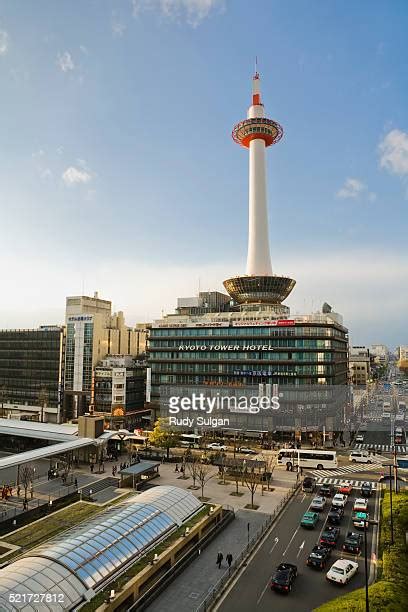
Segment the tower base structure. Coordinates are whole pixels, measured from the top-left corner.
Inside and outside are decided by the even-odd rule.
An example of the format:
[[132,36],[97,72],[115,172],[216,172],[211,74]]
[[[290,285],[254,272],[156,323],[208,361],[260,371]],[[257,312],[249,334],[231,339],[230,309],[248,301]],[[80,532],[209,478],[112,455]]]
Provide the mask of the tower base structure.
[[269,276],[262,276],[246,275],[235,277],[225,280],[223,284],[226,290],[235,302],[239,304],[271,304],[280,305],[289,296],[297,281],[287,277],[273,275]]

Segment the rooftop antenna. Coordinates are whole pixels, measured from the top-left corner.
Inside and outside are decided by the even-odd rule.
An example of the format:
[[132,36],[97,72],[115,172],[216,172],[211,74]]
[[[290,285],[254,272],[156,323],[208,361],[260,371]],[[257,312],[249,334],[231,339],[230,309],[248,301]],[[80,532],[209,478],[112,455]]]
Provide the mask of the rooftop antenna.
[[255,75],[258,75],[258,59],[256,54],[255,59]]

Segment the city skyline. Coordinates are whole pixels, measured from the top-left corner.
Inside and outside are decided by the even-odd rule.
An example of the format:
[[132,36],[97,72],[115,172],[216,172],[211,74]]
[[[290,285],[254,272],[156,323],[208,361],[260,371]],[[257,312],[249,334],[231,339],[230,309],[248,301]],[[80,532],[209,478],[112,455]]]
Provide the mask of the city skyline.
[[257,32],[247,32],[246,2],[195,2],[168,2],[166,15],[160,2],[89,3],[76,15],[65,2],[56,11],[51,2],[19,8],[5,2],[0,17],[0,71],[3,83],[3,162],[0,173],[3,186],[1,202],[3,281],[3,298],[0,310],[1,327],[32,327],[45,323],[62,323],[66,296],[98,293],[127,314],[127,322],[148,321],[174,309],[177,297],[203,290],[222,290],[222,279],[244,272],[247,223],[247,158],[232,143],[229,130],[247,104],[254,56],[258,54],[267,114],[285,125],[286,139],[268,157],[269,227],[273,268],[298,280],[288,303],[294,313],[317,310],[325,300],[344,316],[353,344],[387,343],[390,347],[408,342],[403,335],[408,289],[405,282],[408,257],[406,242],[408,155],[407,87],[404,78],[404,55],[407,15],[402,2],[396,2],[391,10],[379,2],[363,2],[344,13],[339,2],[292,7],[259,1]]

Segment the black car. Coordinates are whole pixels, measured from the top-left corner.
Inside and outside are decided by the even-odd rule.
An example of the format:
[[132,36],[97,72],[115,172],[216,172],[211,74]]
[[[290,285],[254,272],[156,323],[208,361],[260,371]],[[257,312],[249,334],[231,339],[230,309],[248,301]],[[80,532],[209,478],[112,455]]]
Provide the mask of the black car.
[[271,579],[270,585],[271,589],[282,592],[287,593],[291,592],[292,585],[297,575],[297,566],[289,563],[281,563],[277,568]]
[[305,492],[312,492],[314,491],[316,486],[316,482],[314,478],[310,477],[305,477],[302,484],[302,490]]
[[329,512],[327,518],[327,522],[332,525],[339,525],[344,515],[344,508],[338,507],[332,507]]
[[322,570],[325,566],[327,561],[331,554],[331,548],[325,546],[319,545],[315,545],[308,557],[306,562],[308,566],[315,567]]
[[372,483],[370,482],[366,482],[362,483],[360,491],[362,496],[365,498],[367,498],[371,496],[372,494]]
[[320,495],[326,498],[328,497],[332,497],[333,493],[334,493],[334,489],[333,485],[329,484],[324,484],[320,487],[319,494]]
[[348,532],[347,536],[345,539],[343,546],[343,550],[355,554],[359,554],[362,546],[363,537],[362,533]]
[[320,538],[320,545],[335,547],[340,533],[340,527],[330,526],[325,529],[322,534]]

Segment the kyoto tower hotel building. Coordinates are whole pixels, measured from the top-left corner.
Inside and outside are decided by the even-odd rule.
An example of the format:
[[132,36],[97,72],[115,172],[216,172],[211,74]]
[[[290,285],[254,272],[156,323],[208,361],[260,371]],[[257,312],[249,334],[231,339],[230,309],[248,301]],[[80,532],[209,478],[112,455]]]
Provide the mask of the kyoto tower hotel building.
[[[163,396],[193,392],[218,393],[235,387],[249,389],[256,394],[261,385],[264,389],[287,389],[285,411],[269,417],[260,424],[251,423],[250,427],[256,431],[258,426],[264,435],[269,431],[281,431],[298,438],[318,436],[323,424],[329,435],[335,426],[331,415],[341,407],[333,405],[326,418],[325,410],[330,402],[329,387],[346,386],[348,378],[348,336],[340,315],[333,312],[328,304],[324,304],[321,312],[302,315],[290,315],[289,307],[283,304],[295,286],[295,279],[273,274],[270,255],[267,194],[266,149],[283,138],[283,130],[279,123],[266,117],[261,97],[260,78],[257,71],[252,80],[252,98],[246,119],[238,123],[232,131],[232,140],[249,150],[249,217],[248,250],[246,274],[233,276],[223,282],[228,295],[221,292],[202,292],[190,298],[179,298],[175,312],[153,322],[150,334],[151,399],[159,408],[161,398],[163,415]],[[316,388],[323,392],[309,393]]]

